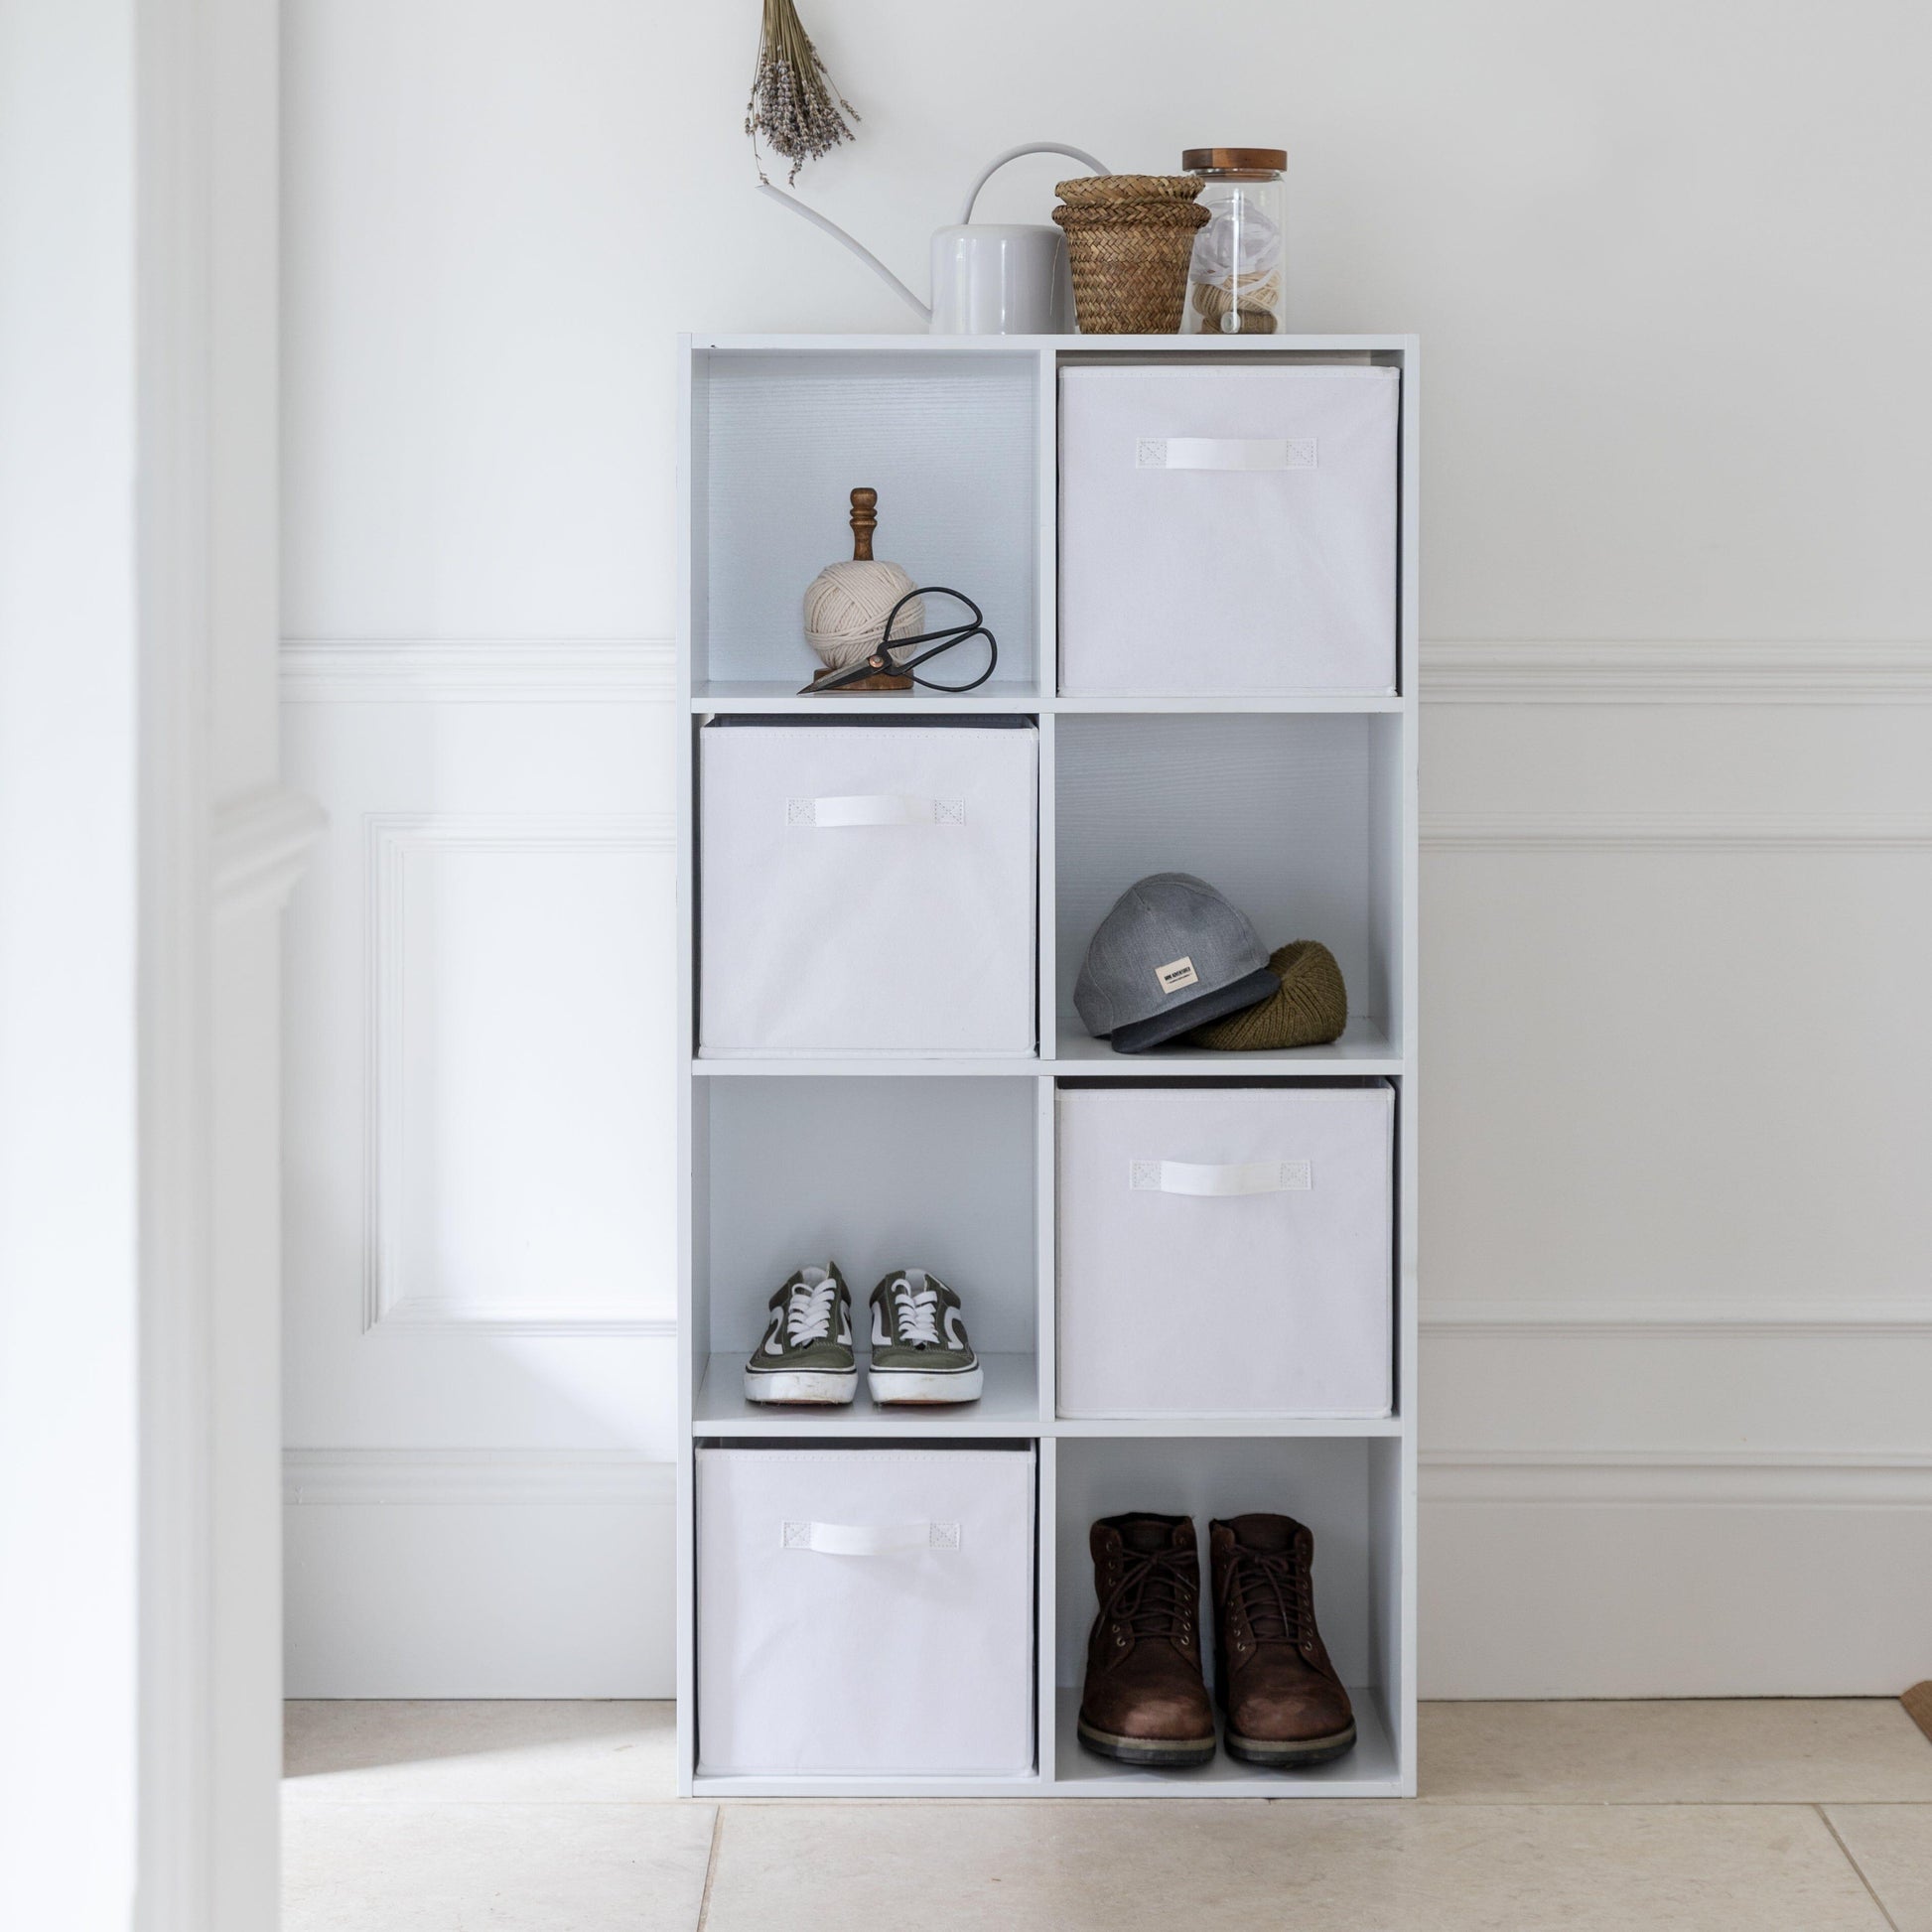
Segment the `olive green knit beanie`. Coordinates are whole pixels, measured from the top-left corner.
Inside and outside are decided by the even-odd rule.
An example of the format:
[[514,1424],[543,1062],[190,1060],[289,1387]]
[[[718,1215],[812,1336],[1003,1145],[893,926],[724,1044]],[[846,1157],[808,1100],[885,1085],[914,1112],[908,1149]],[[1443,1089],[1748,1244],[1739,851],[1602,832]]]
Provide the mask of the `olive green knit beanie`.
[[1269,963],[1282,982],[1278,992],[1258,1004],[1195,1030],[1186,1036],[1192,1044],[1222,1050],[1268,1050],[1330,1042],[1340,1035],[1347,1022],[1347,1001],[1343,979],[1333,955],[1317,941],[1295,941],[1273,952]]

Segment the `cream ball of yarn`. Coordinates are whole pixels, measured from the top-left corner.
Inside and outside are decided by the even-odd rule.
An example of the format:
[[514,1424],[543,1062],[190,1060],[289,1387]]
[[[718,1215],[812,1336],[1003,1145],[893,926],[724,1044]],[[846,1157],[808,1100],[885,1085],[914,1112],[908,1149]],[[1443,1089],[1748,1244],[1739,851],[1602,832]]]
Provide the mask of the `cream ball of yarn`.
[[[917,587],[902,568],[892,562],[848,560],[829,565],[809,584],[802,603],[806,640],[828,669],[840,670],[862,661],[883,642],[886,621],[898,600]],[[894,624],[895,638],[917,636],[925,627],[922,600],[915,598],[900,611]]]

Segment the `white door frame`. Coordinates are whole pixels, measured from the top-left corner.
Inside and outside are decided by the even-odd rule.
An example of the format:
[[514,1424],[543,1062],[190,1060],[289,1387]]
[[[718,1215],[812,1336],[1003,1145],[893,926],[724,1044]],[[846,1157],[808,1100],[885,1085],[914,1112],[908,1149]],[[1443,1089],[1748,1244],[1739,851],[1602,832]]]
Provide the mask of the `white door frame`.
[[279,10],[275,0],[140,0],[139,136],[141,731],[141,1145],[142,1149],[140,1932],[257,1932],[279,1921],[279,1783],[281,1759],[279,915],[321,817],[278,784]]
[[319,816],[279,787],[275,708],[277,14],[276,0],[9,0],[0,30],[0,1921],[159,1932],[272,1932],[279,1913],[279,912]]

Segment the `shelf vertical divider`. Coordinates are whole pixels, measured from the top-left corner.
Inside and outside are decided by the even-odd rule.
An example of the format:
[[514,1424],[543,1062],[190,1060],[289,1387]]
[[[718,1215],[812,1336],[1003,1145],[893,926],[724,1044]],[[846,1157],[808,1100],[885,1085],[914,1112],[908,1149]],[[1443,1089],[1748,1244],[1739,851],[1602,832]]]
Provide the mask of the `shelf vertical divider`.
[[[1036,1248],[1036,1372],[1039,1425],[1038,1520],[1035,1545],[1036,1630],[1035,1733],[1038,1774],[1042,1789],[1051,1790],[1055,1776],[1057,1741],[1056,1657],[1057,1443],[1049,1432],[1056,1409],[1056,1088],[1052,1077],[1042,1077],[1037,1085],[1035,1216]],[[1048,704],[1057,690],[1057,353],[1044,345],[1037,354],[1035,510],[1036,677],[1040,696],[1037,836],[1037,920],[1038,1051],[1044,1064],[1057,1057],[1055,802],[1057,793],[1055,721]]]
[[1419,1138],[1418,1035],[1420,1016],[1419,811],[1421,731],[1421,399],[1420,343],[1411,335],[1403,346],[1400,410],[1400,524],[1399,678],[1403,699],[1402,818],[1398,845],[1401,868],[1402,1074],[1399,1081],[1396,1322],[1398,1352],[1396,1398],[1402,1426],[1400,1499],[1397,1551],[1400,1564],[1400,1667],[1390,1715],[1397,1736],[1399,1776],[1405,1796],[1417,1791],[1419,1472]]
[[1057,1055],[1056,960],[1055,806],[1056,793],[1054,721],[1049,702],[1057,690],[1057,354],[1044,346],[1037,355],[1035,418],[1035,660],[1040,709],[1037,831],[1037,875],[1038,1053],[1048,1063]]
[[1057,1734],[1056,1649],[1057,1645],[1057,1440],[1044,1435],[1037,1441],[1037,1521],[1035,1539],[1035,1735],[1036,1769],[1042,1791],[1051,1792],[1056,1779]]
[[1042,701],[1057,693],[1057,353],[1049,344],[1038,350],[1036,362],[1035,441],[1036,445],[1035,581],[1035,682]]
[[699,1202],[705,1197],[704,1165],[697,1152],[699,1100],[691,1067],[696,1048],[696,935],[697,719],[691,711],[692,688],[703,659],[703,588],[705,577],[703,403],[697,388],[701,353],[686,335],[678,343],[677,490],[678,640],[677,645],[676,793],[679,803],[675,897],[677,970],[675,1082],[676,1240],[678,1444],[675,1477],[676,1706],[677,1790],[681,1797],[691,1795],[696,1761],[695,1447],[693,1417],[706,1323],[697,1321],[696,1287],[700,1274]]
[[1056,1414],[1057,1252],[1056,1168],[1056,1087],[1052,1077],[1042,1077],[1037,1083],[1035,1126],[1036,1342],[1037,1418],[1042,1434],[1050,1430]]
[[1056,718],[1045,712],[1037,716],[1036,896],[1036,1048],[1042,1064],[1050,1064],[1058,1054],[1056,931],[1057,885],[1056,880]]

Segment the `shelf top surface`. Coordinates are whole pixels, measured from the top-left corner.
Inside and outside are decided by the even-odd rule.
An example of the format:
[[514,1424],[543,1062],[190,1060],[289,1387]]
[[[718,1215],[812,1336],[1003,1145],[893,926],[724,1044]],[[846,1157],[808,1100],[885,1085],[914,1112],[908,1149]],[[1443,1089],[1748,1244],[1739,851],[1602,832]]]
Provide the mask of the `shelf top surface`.
[[1342,1757],[1322,1765],[1292,1771],[1259,1770],[1218,1751],[1210,1764],[1178,1771],[1134,1768],[1089,1753],[1079,1742],[1077,1732],[1079,1690],[1060,1686],[1056,1696],[1053,1787],[1064,1793],[1116,1797],[1190,1795],[1204,1797],[1243,1795],[1339,1797],[1358,1790],[1379,1793],[1394,1790],[1401,1778],[1399,1755],[1379,1695],[1370,1687],[1349,1687],[1358,1732],[1356,1746]]
[[693,1405],[691,1432],[695,1438],[923,1441],[997,1438],[1173,1439],[1176,1440],[1310,1438],[1352,1440],[1400,1438],[1405,1431],[1400,1417],[1366,1418],[1203,1416],[1069,1418],[1052,1416],[1041,1404],[1035,1355],[1020,1353],[985,1353],[985,1393],[972,1404],[876,1406],[862,1390],[850,1405],[756,1404],[744,1398],[742,1383],[745,1354],[742,1350],[710,1354]]
[[954,695],[917,689],[901,692],[804,694],[796,684],[781,680],[730,679],[699,681],[692,686],[692,708],[697,711],[898,717],[942,714],[1007,715],[1037,713],[1042,707],[1040,690],[1034,682],[989,683],[972,692]]
[[1035,355],[1044,351],[1067,353],[1276,354],[1300,352],[1363,351],[1416,353],[1421,344],[1416,334],[1289,335],[1242,337],[1156,335],[944,335],[907,332],[884,334],[688,334],[679,339],[695,350],[714,352],[873,352]]
[[809,1435],[852,1437],[1029,1437],[1039,1432],[1040,1412],[1035,1357],[1028,1354],[983,1354],[984,1392],[976,1402],[954,1404],[878,1406],[861,1389],[851,1405],[759,1404],[748,1401],[743,1392],[744,1351],[711,1354],[693,1409],[693,1434],[794,1438]]
[[1400,1079],[1411,1070],[1400,1055],[1349,1054],[1344,1040],[1331,1046],[1261,1052],[1199,1053],[1176,1051],[1117,1055],[1097,1041],[1085,1055],[1056,1058],[920,1058],[915,1056],[759,1058],[692,1058],[689,1069],[695,1078],[970,1078],[1218,1080],[1233,1084],[1260,1079],[1363,1077]]
[[958,696],[926,691],[807,695],[785,680],[726,679],[699,681],[692,687],[691,706],[693,712],[805,715],[853,715],[892,718],[938,715],[1088,714],[1251,714],[1256,713],[1392,714],[1408,708],[1403,696],[1384,694],[1306,693],[1162,696],[1070,696],[1043,692],[1033,682],[994,683]]
[[1104,1077],[1169,1079],[1186,1077],[1230,1079],[1294,1076],[1399,1076],[1408,1070],[1404,1055],[1377,1019],[1353,1018],[1339,1039],[1329,1043],[1260,1051],[1212,1051],[1178,1044],[1137,1053],[1117,1053],[1106,1040],[1087,1036],[1075,1019],[1063,1015],[1058,1026],[1057,1057],[991,1056],[840,1055],[782,1057],[692,1057],[690,1070],[698,1077],[798,1077],[831,1074],[938,1077]]
[[1107,1040],[1086,1035],[1074,1018],[1062,1016],[1058,1026],[1057,1058],[1049,1064],[1061,1076],[1107,1075],[1133,1077],[1279,1075],[1301,1072],[1325,1074],[1400,1071],[1401,1055],[1378,1021],[1367,1018],[1353,1019],[1336,1041],[1293,1048],[1252,1051],[1218,1051],[1175,1044],[1133,1053],[1118,1053]]

